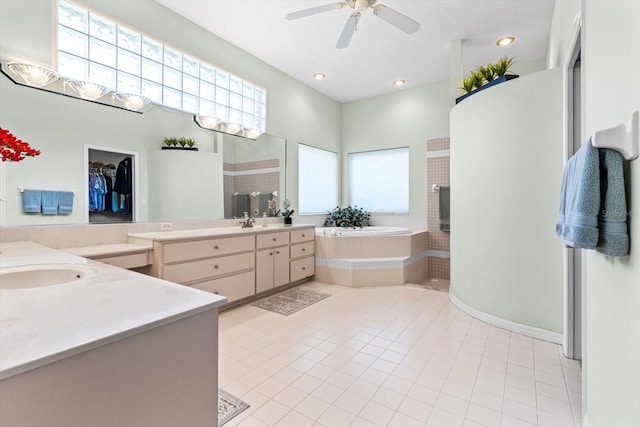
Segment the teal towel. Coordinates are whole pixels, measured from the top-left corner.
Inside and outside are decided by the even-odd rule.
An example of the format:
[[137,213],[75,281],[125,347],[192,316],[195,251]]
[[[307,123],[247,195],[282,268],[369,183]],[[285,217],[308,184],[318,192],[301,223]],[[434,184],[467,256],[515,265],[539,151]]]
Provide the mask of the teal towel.
[[629,254],[630,245],[627,224],[628,213],[627,208],[622,154],[617,151],[609,149],[600,149],[601,198],[601,208],[599,218],[599,239],[596,250],[610,256],[625,256]]
[[74,193],[70,191],[58,191],[58,213],[63,214],[71,214],[73,210],[73,205]]
[[41,199],[42,203],[42,213],[48,215],[54,215],[58,213],[58,191],[42,191],[42,195]]
[[440,230],[448,232],[450,231],[450,187],[439,187],[439,216]]
[[560,210],[556,226],[556,234],[566,246],[576,248],[595,249],[599,239],[598,216],[600,208],[600,184],[599,153],[597,148],[593,147],[590,139],[582,146],[574,156],[566,164],[561,197]]
[[26,213],[41,213],[41,198],[42,194],[41,190],[36,190],[24,189],[22,193],[23,211]]

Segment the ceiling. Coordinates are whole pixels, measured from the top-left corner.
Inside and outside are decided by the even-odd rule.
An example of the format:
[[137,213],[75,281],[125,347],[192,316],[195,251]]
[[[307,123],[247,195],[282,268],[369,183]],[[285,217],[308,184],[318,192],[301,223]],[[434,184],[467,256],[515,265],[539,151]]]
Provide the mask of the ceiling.
[[[174,11],[285,73],[337,101],[344,103],[449,79],[449,45],[452,40],[463,39],[464,73],[480,65],[485,65],[505,55],[514,56],[519,63],[546,58],[554,0],[379,0],[378,4],[388,6],[420,23],[420,30],[410,36],[375,16],[370,9],[363,14],[350,44],[346,49],[336,49],[335,46],[344,25],[353,10],[347,7],[291,21],[284,19],[288,13],[316,6],[330,4],[333,0],[155,0]],[[498,47],[495,43],[498,38],[511,35],[516,37],[516,42],[508,47]],[[404,79],[408,83],[400,89],[391,85],[395,79]],[[320,82],[311,76],[317,72],[325,73],[328,77]]]

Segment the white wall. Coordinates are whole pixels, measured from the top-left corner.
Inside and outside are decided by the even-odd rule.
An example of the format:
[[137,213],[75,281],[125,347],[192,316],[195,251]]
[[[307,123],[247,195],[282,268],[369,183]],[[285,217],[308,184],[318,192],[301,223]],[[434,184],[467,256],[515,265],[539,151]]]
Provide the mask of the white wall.
[[[630,220],[631,256],[620,259],[615,259],[588,250],[586,283],[587,317],[586,334],[587,416],[591,427],[617,427],[640,426],[640,209],[640,160],[631,161],[627,190],[630,194]],[[584,12],[584,31],[583,48],[585,71],[585,88],[586,130],[589,135],[598,130],[619,124],[634,110],[640,110],[640,85],[638,81],[640,66],[640,52],[637,47],[640,36],[640,1],[586,0]]]
[[349,204],[348,183],[348,153],[409,146],[410,150],[410,215],[425,216],[427,211],[426,192],[426,143],[428,139],[449,136],[449,88],[448,81],[436,84],[425,86],[396,93],[343,104],[342,111],[342,206]]
[[[80,189],[84,180],[80,147],[85,143],[125,148],[143,153],[152,148],[157,149],[166,135],[194,137],[205,151],[212,150],[215,133],[198,129],[190,115],[157,107],[142,116],[82,101],[15,86],[1,75],[0,114],[2,126],[43,151],[42,156],[7,166],[8,197],[13,194],[13,185],[28,185],[46,179],[51,186]],[[267,109],[267,132],[288,139],[288,198],[297,206],[297,143],[302,142],[339,152],[340,136],[340,108],[339,104],[190,22],[152,0],[117,2],[106,0],[87,0],[80,3],[154,38],[192,54],[266,88],[268,92]],[[53,63],[53,26],[56,2],[49,0],[1,0],[0,5],[0,55],[4,58],[31,60],[50,67]],[[19,213],[19,197],[15,196],[7,204],[8,225],[41,223],[42,217],[26,217]],[[84,217],[75,214],[70,217],[46,218],[48,222],[82,222]],[[146,191],[146,159],[141,157],[141,191]],[[144,205],[140,219],[146,220]]]
[[559,0],[555,2],[553,16],[549,38],[549,42],[547,54],[547,68],[551,69],[557,67],[561,67],[565,65],[571,53],[574,31],[578,23],[581,6],[581,0]]
[[467,306],[506,320],[559,334],[563,331],[562,246],[555,238],[554,233],[562,171],[561,159],[563,151],[562,126],[562,72],[556,69],[525,76],[486,90],[468,98],[451,110],[451,294]]

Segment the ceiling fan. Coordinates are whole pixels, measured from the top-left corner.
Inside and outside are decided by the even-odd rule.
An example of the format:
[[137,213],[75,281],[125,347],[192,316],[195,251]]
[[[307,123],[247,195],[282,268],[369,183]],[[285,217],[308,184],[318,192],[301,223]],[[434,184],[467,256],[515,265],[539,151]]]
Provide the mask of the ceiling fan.
[[420,27],[419,23],[389,7],[379,4],[377,4],[378,0],[346,0],[340,2],[314,7],[290,13],[286,15],[286,20],[293,20],[321,13],[344,8],[345,6],[355,10],[348,19],[337,42],[336,48],[341,49],[346,48],[349,44],[352,37],[357,28],[357,25],[362,13],[368,9],[372,9],[374,15],[408,34],[416,33]]

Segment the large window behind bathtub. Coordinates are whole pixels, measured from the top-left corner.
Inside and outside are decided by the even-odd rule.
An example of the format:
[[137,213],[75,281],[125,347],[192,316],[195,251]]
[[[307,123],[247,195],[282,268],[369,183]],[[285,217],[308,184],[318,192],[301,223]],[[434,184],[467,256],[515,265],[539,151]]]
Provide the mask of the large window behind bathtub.
[[337,181],[338,173],[337,169],[338,165],[337,154],[326,150],[320,149],[305,145],[299,143],[299,166],[298,174],[299,196],[299,209],[300,213],[325,213],[335,208],[338,202],[337,197],[337,192],[338,186]]
[[58,0],[57,46],[58,73],[66,78],[97,83],[119,92],[141,94],[157,104],[194,114],[214,116],[226,122],[266,131],[266,90],[190,55],[70,2]]
[[354,153],[349,153],[349,193],[350,205],[361,207],[370,212],[379,213],[409,213],[409,147]]

